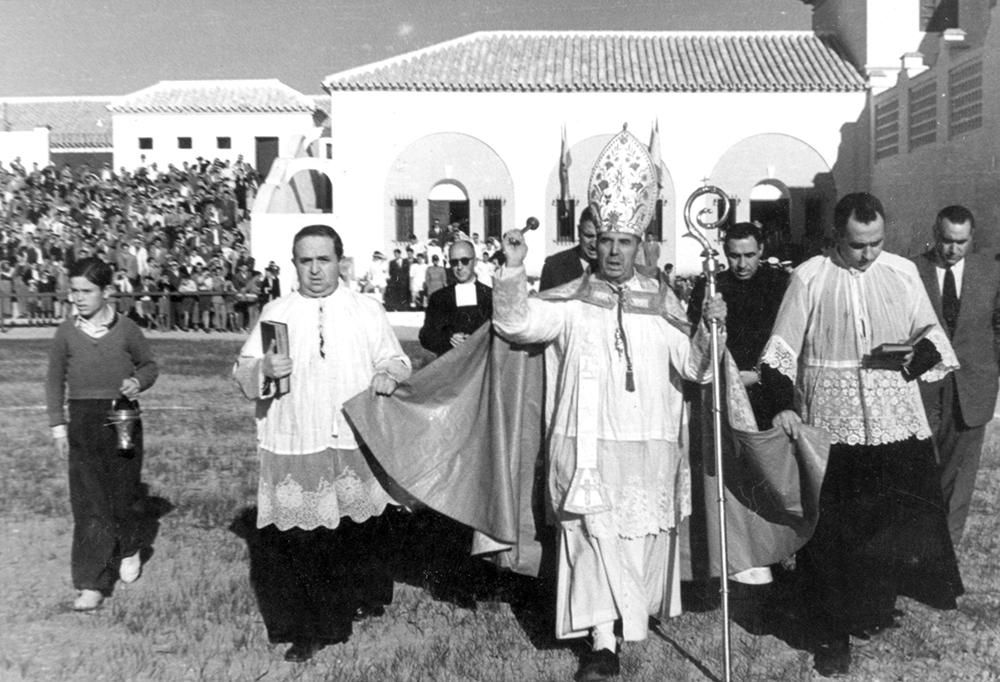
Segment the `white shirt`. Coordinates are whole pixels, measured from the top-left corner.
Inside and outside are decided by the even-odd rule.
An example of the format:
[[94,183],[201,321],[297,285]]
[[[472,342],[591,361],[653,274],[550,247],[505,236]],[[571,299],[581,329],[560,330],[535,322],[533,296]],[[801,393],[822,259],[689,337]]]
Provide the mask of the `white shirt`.
[[[956,295],[959,299],[961,295],[965,260],[964,257],[951,267],[955,281]],[[947,269],[941,266],[936,266],[936,273],[939,290],[943,295],[944,280]]]

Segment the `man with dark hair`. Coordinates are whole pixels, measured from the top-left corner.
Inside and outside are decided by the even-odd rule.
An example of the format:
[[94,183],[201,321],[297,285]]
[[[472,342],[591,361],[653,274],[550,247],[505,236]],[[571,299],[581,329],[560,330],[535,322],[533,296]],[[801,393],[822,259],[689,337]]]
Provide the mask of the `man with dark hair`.
[[[299,279],[299,290],[267,303],[237,359],[233,374],[245,396],[257,403],[260,468],[256,527],[271,540],[273,559],[254,573],[254,585],[271,642],[292,642],[284,658],[296,662],[308,660],[321,646],[347,640],[354,615],[377,614],[391,601],[393,585],[378,556],[375,539],[384,533],[379,519],[392,499],[375,479],[341,410],[342,402],[367,389],[374,395],[390,395],[412,369],[379,303],[342,285],[339,276],[344,247],[338,234],[326,225],[314,225],[302,229],[293,239],[293,263]],[[287,330],[287,349],[272,340],[265,347],[262,324],[283,323]],[[288,391],[280,395],[275,388],[280,379],[288,382]]]
[[[938,380],[958,366],[946,332],[940,327],[913,262],[884,251],[885,214],[879,199],[864,192],[845,195],[834,208],[836,246],[795,269],[761,360],[762,381],[779,411],[773,422],[795,437],[804,421],[830,433],[831,448],[820,495],[818,524],[812,537],[799,554],[799,567],[810,590],[806,600],[818,622],[814,666],[823,675],[845,674],[850,668],[850,635],[866,639],[894,624],[896,596],[907,595],[937,608],[952,609],[963,590],[943,506],[930,430],[914,379]],[[879,351],[882,344],[901,344],[912,343],[910,353]]]
[[973,214],[963,206],[954,205],[941,209],[934,223],[934,247],[914,260],[941,325],[947,330],[961,367],[940,381],[921,384],[921,392],[941,465],[941,484],[949,519],[949,530],[956,547],[961,539],[975,485],[986,425],[993,417],[998,388],[998,365],[997,350],[1000,345],[1000,273],[996,260],[988,255],[972,252],[975,224]]
[[469,335],[492,317],[492,289],[476,279],[476,256],[472,242],[461,240],[453,243],[449,249],[449,263],[455,278],[455,283],[438,290],[431,295],[428,302],[424,323],[419,333],[419,339],[422,346],[440,356],[465,342]]
[[581,276],[588,270],[592,271],[597,259],[597,221],[591,208],[587,207],[581,214],[578,223],[578,244],[572,248],[554,254],[546,258],[544,262],[539,284],[539,290],[546,290],[571,281]]
[[[727,229],[722,247],[729,267],[716,276],[717,291],[728,305],[726,346],[737,366],[759,429],[763,431],[770,429],[776,412],[769,395],[761,386],[758,359],[769,337],[788,282],[788,275],[782,270],[762,265],[764,242],[761,228],[753,222],[740,222]],[[758,622],[770,593],[771,570],[765,565],[730,574],[735,615]],[[692,408],[692,445],[701,444],[705,449],[700,455],[700,461],[709,461],[711,440],[700,436],[711,431],[710,410],[711,396],[706,386]],[[692,290],[687,310],[689,319],[695,329],[702,315],[702,302],[705,297],[707,282],[705,277],[699,277]],[[692,469],[706,469],[698,466],[699,456],[692,455]],[[711,490],[714,478],[706,479],[704,490]],[[707,509],[707,515],[712,515],[713,509]]]
[[[728,229],[725,234],[723,249],[729,268],[717,274],[717,290],[727,303],[730,311],[727,320],[727,346],[736,363],[761,430],[769,429],[775,413],[768,396],[761,388],[757,366],[758,359],[769,337],[788,282],[788,276],[782,270],[761,265],[764,245],[761,228],[751,222],[741,222]],[[701,318],[701,304],[705,295],[706,279],[702,277],[697,280],[691,293],[688,310],[688,317],[693,325]]]

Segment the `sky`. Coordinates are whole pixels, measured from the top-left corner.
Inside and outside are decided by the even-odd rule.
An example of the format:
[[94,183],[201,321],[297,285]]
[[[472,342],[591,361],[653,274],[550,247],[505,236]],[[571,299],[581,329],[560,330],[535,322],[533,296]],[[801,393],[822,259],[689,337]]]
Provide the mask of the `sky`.
[[321,82],[325,76],[481,30],[699,30],[738,29],[809,30],[812,10],[803,0],[143,0],[0,0],[0,96],[70,96],[126,94],[166,79],[276,78],[308,95],[322,93]]

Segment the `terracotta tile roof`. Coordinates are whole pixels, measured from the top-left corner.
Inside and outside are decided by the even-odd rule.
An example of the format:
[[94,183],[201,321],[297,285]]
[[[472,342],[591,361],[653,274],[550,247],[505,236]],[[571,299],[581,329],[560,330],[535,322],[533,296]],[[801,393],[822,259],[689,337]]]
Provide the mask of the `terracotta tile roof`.
[[29,130],[43,125],[50,128],[50,148],[88,148],[111,149],[111,113],[106,109],[113,97],[83,97],[79,98],[65,97],[15,97],[0,99],[0,130]]
[[328,90],[548,91],[700,91],[717,92],[860,91],[866,87],[865,81],[840,50],[833,38],[806,31],[598,32],[484,31],[382,61],[328,76],[323,83]]
[[316,107],[312,99],[275,79],[240,80],[161,81],[156,84],[117,99],[108,108],[116,113],[252,113],[265,112],[276,113],[299,112],[312,113]]

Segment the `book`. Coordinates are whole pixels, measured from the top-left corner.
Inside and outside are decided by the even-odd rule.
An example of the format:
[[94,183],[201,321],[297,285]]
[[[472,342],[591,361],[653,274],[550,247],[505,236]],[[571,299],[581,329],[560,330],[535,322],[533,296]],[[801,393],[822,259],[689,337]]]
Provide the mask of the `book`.
[[[265,354],[272,352],[281,355],[289,355],[289,340],[287,323],[265,320],[260,322],[262,345],[262,349]],[[268,379],[268,381],[273,381],[275,386],[275,397],[287,394],[290,390],[290,378],[286,376],[276,380]]]
[[927,325],[916,332],[909,338],[904,341],[895,343],[884,343],[872,350],[871,356],[904,356],[912,352],[916,344],[925,337],[930,332],[934,325]]

